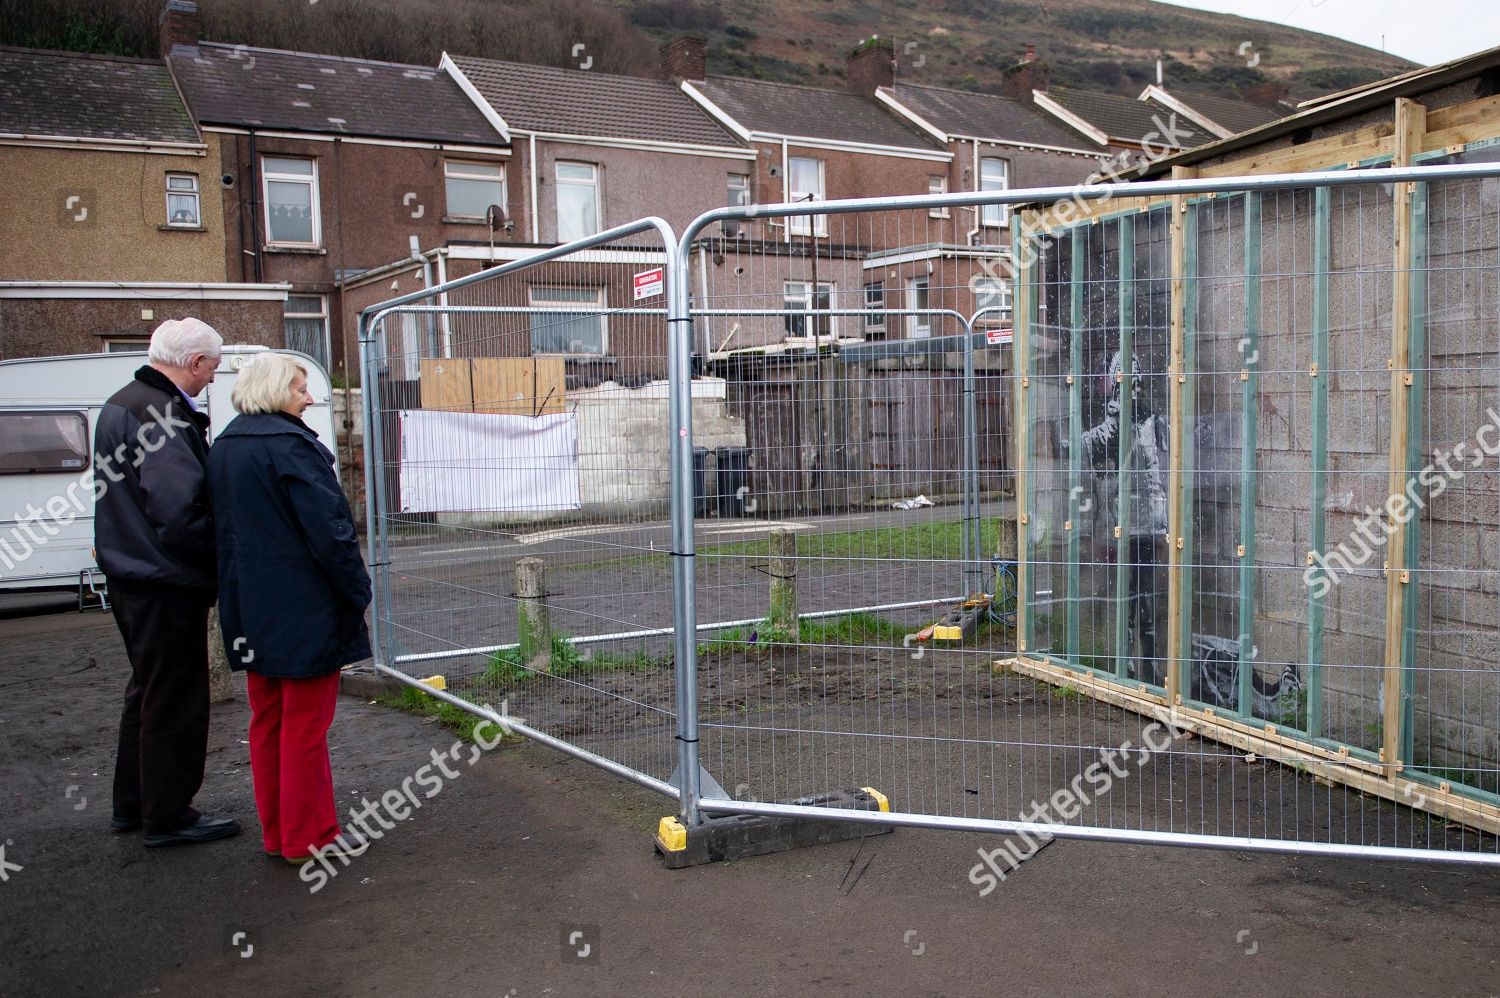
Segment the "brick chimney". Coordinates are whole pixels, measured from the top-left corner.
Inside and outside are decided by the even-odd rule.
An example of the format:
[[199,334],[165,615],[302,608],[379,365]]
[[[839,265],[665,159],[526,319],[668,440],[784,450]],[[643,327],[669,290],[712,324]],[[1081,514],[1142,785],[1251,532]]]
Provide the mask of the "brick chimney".
[[1019,62],[1004,71],[1001,82],[1001,91],[1004,96],[1030,103],[1032,90],[1047,91],[1050,73],[1046,64],[1038,59],[1034,44],[1028,43]]
[[864,96],[873,96],[879,87],[890,87],[894,85],[894,68],[895,60],[893,43],[889,40],[873,37],[858,46],[847,58],[846,82],[849,92]]
[[161,57],[170,56],[175,48],[184,47],[197,51],[200,36],[201,18],[197,4],[191,0],[168,0],[159,18],[159,44]]
[[659,74],[662,79],[673,81],[702,81],[706,79],[706,39],[697,35],[683,35],[663,43],[659,51]]

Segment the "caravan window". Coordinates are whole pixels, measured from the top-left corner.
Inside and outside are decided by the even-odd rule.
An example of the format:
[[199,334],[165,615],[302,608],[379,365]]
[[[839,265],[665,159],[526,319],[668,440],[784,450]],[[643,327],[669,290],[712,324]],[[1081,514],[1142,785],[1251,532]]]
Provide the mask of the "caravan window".
[[85,414],[78,412],[0,412],[0,474],[71,472],[82,473],[90,464],[88,425]]

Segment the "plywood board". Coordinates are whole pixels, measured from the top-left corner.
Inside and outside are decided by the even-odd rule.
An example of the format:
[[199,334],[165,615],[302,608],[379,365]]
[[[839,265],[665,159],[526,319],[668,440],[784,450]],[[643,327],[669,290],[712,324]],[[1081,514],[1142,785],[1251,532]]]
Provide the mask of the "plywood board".
[[420,360],[420,375],[421,408],[444,411],[472,411],[473,395],[470,361],[462,359],[441,358]]
[[539,358],[477,358],[473,360],[473,398],[474,412],[533,416],[563,412],[565,408],[565,361],[559,357]]

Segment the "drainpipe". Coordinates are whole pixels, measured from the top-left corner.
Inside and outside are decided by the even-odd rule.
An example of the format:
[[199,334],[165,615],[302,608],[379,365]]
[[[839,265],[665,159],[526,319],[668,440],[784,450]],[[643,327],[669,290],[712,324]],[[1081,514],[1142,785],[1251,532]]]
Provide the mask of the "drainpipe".
[[[972,176],[976,192],[980,190],[982,185],[980,171],[979,140],[975,137],[972,141]],[[984,206],[975,206],[974,227],[967,234],[967,245],[975,245],[975,238],[982,229]]]
[[[700,289],[702,306],[707,308],[709,295],[707,270],[708,264],[707,247],[700,244],[699,250],[700,260]],[[707,316],[703,316],[701,320],[703,324],[703,372],[707,374],[707,367],[712,349],[712,340],[710,326],[711,319]]]
[[249,151],[251,164],[251,189],[250,194],[252,251],[254,259],[254,279],[256,283],[263,283],[263,266],[261,240],[258,231],[260,204],[258,197],[261,188],[257,152],[257,138],[255,129],[251,128],[249,132]]
[[[439,316],[439,322],[441,326],[445,352],[445,356],[452,357],[452,334],[450,318],[448,312],[441,312]],[[446,265],[447,249],[440,247],[433,251],[436,261],[436,269],[437,281],[438,285],[445,285],[448,279]],[[441,292],[438,304],[446,307],[449,303],[447,292]]]
[[[791,201],[790,190],[788,140],[784,137],[781,142],[781,170],[783,185],[783,195],[782,199],[783,203]],[[785,242],[790,242],[790,219],[783,219],[783,238]]]
[[529,137],[530,206],[531,222],[531,240],[533,244],[540,244],[538,204],[538,171],[536,133],[532,132]]

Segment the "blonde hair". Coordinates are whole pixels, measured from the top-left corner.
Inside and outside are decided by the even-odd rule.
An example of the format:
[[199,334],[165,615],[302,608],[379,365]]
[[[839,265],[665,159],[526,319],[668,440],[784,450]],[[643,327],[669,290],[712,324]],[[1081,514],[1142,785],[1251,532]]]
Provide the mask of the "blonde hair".
[[306,377],[308,372],[304,364],[292,356],[284,353],[270,352],[256,356],[241,369],[231,394],[231,402],[239,412],[245,414],[259,414],[280,412],[292,402],[292,385],[298,373]]

